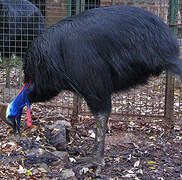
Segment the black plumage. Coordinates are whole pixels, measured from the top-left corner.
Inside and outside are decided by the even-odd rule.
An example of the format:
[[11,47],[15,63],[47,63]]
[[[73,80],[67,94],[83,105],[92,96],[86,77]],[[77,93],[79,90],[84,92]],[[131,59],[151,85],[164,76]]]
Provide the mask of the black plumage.
[[45,21],[39,9],[33,4],[27,0],[0,0],[0,52],[2,57],[8,57],[8,58],[13,54],[15,54],[20,57],[23,57],[28,47],[31,43],[33,39],[39,35],[41,33],[42,33],[45,28]]
[[128,6],[112,6],[110,7],[102,7],[86,11],[78,15],[66,18],[49,28],[44,33],[34,40],[25,57],[24,65],[25,83],[32,81],[34,87],[28,98],[32,102],[46,101],[54,97],[62,90],[69,90],[83,97],[86,101],[91,111],[95,116],[97,126],[95,144],[91,160],[91,164],[102,165],[103,161],[104,143],[106,123],[111,110],[111,97],[112,93],[120,91],[128,90],[138,85],[145,84],[150,76],[159,76],[163,70],[167,70],[182,77],[182,65],[179,59],[179,47],[176,37],[174,37],[169,28],[160,18],[149,12],[136,7]]

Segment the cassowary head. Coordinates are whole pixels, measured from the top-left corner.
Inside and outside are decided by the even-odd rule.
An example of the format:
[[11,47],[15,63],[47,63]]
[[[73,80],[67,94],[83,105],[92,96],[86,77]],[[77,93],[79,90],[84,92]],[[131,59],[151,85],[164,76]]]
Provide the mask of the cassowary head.
[[31,105],[28,99],[28,95],[33,89],[33,84],[31,83],[26,83],[22,88],[19,93],[16,97],[8,106],[6,112],[6,117],[7,123],[11,125],[13,128],[15,133],[17,129],[20,134],[20,122],[23,108],[26,106],[27,106],[27,117],[28,117],[27,121],[27,125],[31,127],[30,105],[31,107]]

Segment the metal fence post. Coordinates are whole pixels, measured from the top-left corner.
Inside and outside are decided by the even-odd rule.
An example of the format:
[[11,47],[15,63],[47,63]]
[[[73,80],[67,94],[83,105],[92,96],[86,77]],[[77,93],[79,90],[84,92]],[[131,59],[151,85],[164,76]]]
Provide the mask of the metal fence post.
[[85,9],[85,0],[81,0],[81,11],[82,13]]
[[71,16],[71,7],[72,3],[71,0],[67,0],[68,5],[67,6],[67,16]]
[[112,5],[116,5],[116,0],[111,0],[112,4]]
[[[173,123],[174,115],[173,116],[174,106],[174,75],[170,74],[172,73],[167,72],[166,83],[166,87],[165,104],[165,119],[171,124]],[[177,24],[178,5],[178,0],[169,0],[169,12],[168,10],[169,15],[168,18],[169,16],[168,22],[169,20],[169,24]],[[170,26],[171,30],[174,34],[175,35],[177,35],[177,26]]]
[[81,10],[81,6],[80,8],[81,4],[81,0],[76,0],[76,14],[79,14]]

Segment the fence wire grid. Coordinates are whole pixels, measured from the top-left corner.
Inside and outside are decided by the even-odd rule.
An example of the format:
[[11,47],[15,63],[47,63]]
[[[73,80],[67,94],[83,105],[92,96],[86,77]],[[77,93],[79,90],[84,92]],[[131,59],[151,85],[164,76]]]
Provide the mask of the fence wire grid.
[[[30,0],[32,1],[24,0],[0,0],[0,54],[1,52],[0,61],[0,102],[10,102],[15,97],[22,85],[22,60],[27,48],[31,44],[32,40],[42,33],[45,29],[68,16],[74,15],[91,8],[96,8],[100,6],[122,5],[126,4],[140,7],[152,12],[162,18],[168,24],[169,12],[169,0]],[[152,78],[146,86],[142,87],[138,87],[127,92],[112,95],[112,112],[111,119],[120,119],[124,116],[133,117],[142,117],[163,118],[165,114],[166,84],[166,73],[164,73],[158,78]],[[74,103],[74,95],[69,92],[63,92],[57,97],[51,101],[40,105],[42,106],[55,107],[66,117],[71,117],[73,114],[75,104]],[[176,121],[182,118],[182,93],[181,81],[177,78],[175,78],[174,91],[174,114]],[[182,1],[176,1],[178,9],[177,16],[177,22],[178,38],[181,49],[182,49]],[[84,100],[79,100],[80,107],[77,115],[80,116],[86,117],[91,115],[87,106]]]

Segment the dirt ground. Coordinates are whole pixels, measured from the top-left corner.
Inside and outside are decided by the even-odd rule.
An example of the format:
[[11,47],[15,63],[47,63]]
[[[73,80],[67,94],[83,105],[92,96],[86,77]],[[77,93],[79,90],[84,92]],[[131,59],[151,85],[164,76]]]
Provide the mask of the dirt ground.
[[[33,124],[32,128],[26,127],[25,114],[22,120],[22,136],[14,135],[11,128],[3,122],[0,125],[0,179],[56,179],[109,179],[113,180],[122,179],[143,179],[147,180],[152,179],[168,180],[177,179],[182,179],[182,127],[180,122],[172,127],[168,127],[161,119],[157,122],[146,122],[141,119],[135,121],[131,121],[131,118],[122,117],[120,121],[110,121],[110,127],[106,137],[105,150],[105,165],[99,177],[92,168],[86,173],[76,177],[72,167],[68,165],[79,157],[83,157],[89,155],[94,142],[95,130],[95,123],[93,119],[82,119],[82,122],[75,123],[73,127],[66,129],[65,145],[61,144],[51,143],[50,139],[51,133],[49,127],[60,121],[64,121],[69,122],[69,119],[65,119],[62,115],[57,112],[56,108],[53,108],[49,114],[45,106],[34,105],[32,109],[33,115],[32,113]],[[58,126],[55,126],[52,131],[58,132]]]
[[[84,172],[75,173],[73,167],[74,162],[77,162],[77,158],[89,156],[94,143],[95,129],[95,120],[86,116],[79,116],[79,120],[72,126],[74,121],[70,118],[63,115],[61,109],[58,105],[61,103],[62,105],[70,103],[70,97],[63,97],[64,104],[59,99],[52,100],[51,105],[47,103],[43,104],[36,104],[32,106],[32,117],[33,125],[30,129],[26,125],[26,117],[24,112],[21,125],[21,136],[13,134],[11,127],[1,121],[0,126],[0,179],[29,179],[33,180],[44,179],[67,180],[82,179],[95,179],[116,180],[120,179],[149,180],[165,180],[182,179],[182,124],[180,110],[181,112],[181,89],[177,88],[175,91],[175,109],[180,117],[174,122],[173,126],[169,126],[164,119],[152,117],[148,118],[124,116],[117,117],[117,121],[113,118],[111,118],[108,125],[109,129],[106,136],[105,149],[105,165],[99,175],[95,174],[95,169],[84,170]],[[164,81],[157,83],[154,78],[153,84],[149,84],[147,89],[141,91],[137,90],[128,94],[124,94],[121,99],[114,97],[116,103],[114,108],[115,112],[120,111],[127,111],[147,113],[158,113],[160,107],[162,109],[160,113],[164,114],[164,100],[163,95],[165,88],[161,85]],[[16,81],[17,75],[13,72],[10,77],[12,89],[6,88],[0,89],[0,101],[6,101],[10,102],[18,92],[16,85],[12,83]],[[4,71],[0,74],[2,77],[0,83],[0,87],[4,86]],[[152,94],[149,100],[148,94]],[[131,103],[128,105],[128,97]],[[70,125],[62,125],[63,122]],[[119,104],[121,100],[123,104]],[[137,102],[140,105],[137,107]]]

